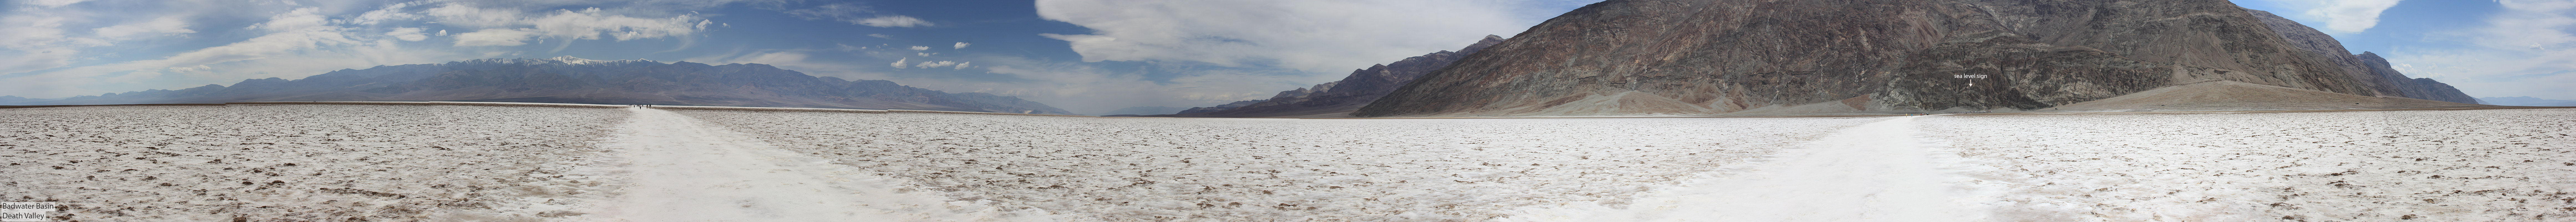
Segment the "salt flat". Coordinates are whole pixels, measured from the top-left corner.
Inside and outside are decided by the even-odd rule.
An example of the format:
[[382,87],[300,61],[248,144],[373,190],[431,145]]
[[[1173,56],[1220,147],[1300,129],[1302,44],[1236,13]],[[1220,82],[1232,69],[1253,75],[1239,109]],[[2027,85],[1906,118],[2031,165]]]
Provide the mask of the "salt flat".
[[319,220],[472,221],[671,221],[750,220],[961,221],[1871,221],[1942,219],[1953,221],[2568,221],[2576,217],[2576,139],[2571,109],[2276,113],[1983,115],[1737,118],[1399,119],[1270,119],[1108,118],[948,114],[463,106],[269,105],[0,108],[0,170],[12,179],[0,185],[8,199],[64,202],[80,221],[304,221]]
[[1923,135],[1944,148],[1939,156],[1956,157],[1953,171],[1975,178],[1966,185],[1992,191],[2008,206],[1998,207],[1997,218],[2021,221],[2385,221],[2408,220],[2453,221],[2576,221],[2576,171],[2576,109],[2495,109],[2489,110],[2181,114],[1989,115],[1960,115],[1923,118],[1916,123]]
[[823,157],[895,178],[908,178],[916,189],[949,192],[959,199],[1119,221],[1156,220],[1252,221],[1317,219],[1326,220],[1403,221],[1481,220],[1507,215],[1504,211],[1519,206],[1574,202],[1621,203],[1644,191],[1701,173],[1756,158],[1840,128],[1878,121],[1883,117],[1833,118],[1629,118],[1601,119],[1333,119],[1087,118],[896,113],[864,114],[794,112],[694,111],[679,111],[794,152]]
[[586,201],[602,198],[599,184],[615,180],[590,177],[599,173],[577,171],[587,165],[605,164],[595,143],[628,116],[628,111],[613,109],[463,106],[285,105],[277,106],[181,106],[71,107],[0,109],[0,167],[8,179],[0,184],[0,195],[15,200],[60,202],[74,207],[72,219],[83,221],[225,221],[240,218],[257,221],[390,220],[466,221],[525,220],[577,214]]

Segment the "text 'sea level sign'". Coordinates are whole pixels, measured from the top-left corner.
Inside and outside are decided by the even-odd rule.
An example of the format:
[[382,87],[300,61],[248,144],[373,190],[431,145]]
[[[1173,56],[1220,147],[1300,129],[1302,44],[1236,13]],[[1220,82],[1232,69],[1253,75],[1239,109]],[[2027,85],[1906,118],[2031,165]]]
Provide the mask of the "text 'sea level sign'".
[[1988,78],[1988,75],[1954,75],[1954,78]]

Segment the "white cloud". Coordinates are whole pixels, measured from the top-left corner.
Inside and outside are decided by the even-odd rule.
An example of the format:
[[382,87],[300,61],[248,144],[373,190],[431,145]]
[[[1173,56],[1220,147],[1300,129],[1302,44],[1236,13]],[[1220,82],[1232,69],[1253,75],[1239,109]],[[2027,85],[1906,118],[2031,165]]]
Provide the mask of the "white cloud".
[[[691,11],[728,4],[735,1],[651,0],[634,1],[572,0],[518,1],[490,0],[359,0],[239,1],[209,0],[120,0],[83,4],[78,1],[0,1],[0,43],[0,94],[43,98],[151,89],[175,89],[207,84],[229,84],[246,78],[301,77],[339,69],[386,65],[430,63],[525,54],[510,47],[447,47],[452,45],[479,46],[527,45],[531,42],[589,40],[628,40],[681,37],[680,46],[685,49],[693,35],[718,25]],[[433,41],[433,36],[457,37],[453,42]],[[136,47],[119,47],[127,41],[146,41]],[[199,44],[206,40],[216,40],[210,48]],[[166,41],[173,37],[191,39],[187,41]],[[174,46],[204,47],[168,49]],[[455,36],[443,29],[456,29]]]
[[571,40],[580,39],[603,39],[603,35],[618,41],[688,35],[704,29],[711,21],[697,18],[695,14],[684,14],[666,18],[643,18],[612,14],[600,8],[587,8],[580,10],[554,10],[548,13],[528,13],[508,8],[482,8],[468,3],[447,3],[441,6],[427,9],[422,12],[438,23],[453,26],[483,28],[476,32],[459,34],[456,46],[506,46],[525,45],[525,41],[538,38]]
[[869,34],[865,36],[867,36],[886,39],[892,39],[892,37],[888,35],[882,34]]
[[888,15],[851,21],[852,23],[857,24],[878,27],[905,27],[928,26],[934,25],[933,23],[913,17],[900,15]]
[[101,40],[69,36],[62,28],[66,19],[62,17],[25,15],[13,15],[0,18],[0,31],[5,31],[0,33],[0,47],[22,50],[44,48],[67,47],[85,47],[113,45],[108,42]]
[[2548,1],[2507,0],[2498,2],[2503,6],[2504,11],[2485,19],[2490,26],[2478,29],[2476,43],[2492,48],[2533,50],[2538,51],[2558,51],[2576,49],[2576,35],[2571,33],[2571,26],[2576,26],[2576,1]]
[[255,29],[268,30],[269,34],[234,43],[184,52],[158,60],[140,60],[102,66],[114,69],[125,69],[109,71],[152,70],[164,67],[190,67],[237,61],[261,59],[291,53],[295,51],[329,46],[359,44],[360,40],[351,38],[344,27],[334,26],[314,8],[298,8],[283,14],[272,16],[269,21],[249,26]]
[[952,49],[961,49],[970,45],[969,43],[963,42],[957,42],[953,45]]
[[[1267,98],[1279,91],[1340,78],[1350,70],[1443,50],[1455,50],[1490,34],[1509,36],[1588,1],[1415,0],[1407,1],[1335,0],[1281,1],[1243,0],[1038,0],[1036,4],[1040,17],[1090,28],[1090,33],[1054,33],[1041,36],[1067,41],[1084,62],[1053,62],[1024,58],[978,58],[979,68],[1026,81],[976,81],[907,76],[895,78],[905,84],[940,90],[983,92],[1021,97],[1081,113],[1094,113],[1134,106],[1202,106],[1240,100]],[[1100,61],[1135,61],[1152,63],[1159,73],[1182,73],[1175,76],[1152,75],[1101,68]]]
[[94,34],[102,38],[121,38],[139,35],[162,34],[176,34],[195,33],[196,31],[188,29],[188,24],[182,16],[166,16],[159,18],[138,23],[118,25],[93,29]]
[[2458,32],[2460,43],[2469,47],[2447,48],[2398,48],[2402,53],[2388,53],[2388,58],[2396,68],[2412,77],[2431,78],[2450,84],[2472,96],[2487,97],[2528,96],[2551,99],[2576,99],[2576,88],[2565,87],[2567,83],[2576,82],[2576,33],[2576,10],[2576,1],[2529,1],[2507,0],[2498,2],[2503,10],[2484,19],[2487,25]]
[[427,9],[421,12],[428,17],[433,18],[433,22],[450,26],[470,28],[489,28],[514,27],[523,24],[519,21],[525,20],[525,16],[519,11],[511,9],[493,8],[488,9],[477,7],[464,3],[448,3],[440,6]]
[[[1019,97],[1080,113],[1096,113],[1134,106],[1201,106],[1241,100],[1266,98],[1277,92],[1273,87],[1310,85],[1314,83],[1260,73],[1221,69],[1179,70],[1187,75],[1161,80],[1148,79],[1139,73],[1115,71],[1124,69],[1101,68],[1099,63],[1063,62],[1007,56],[984,56],[972,58],[973,62],[956,62],[945,67],[960,70],[970,67],[986,70],[980,73],[968,73],[945,70],[889,69],[849,64],[841,59],[809,58],[805,51],[827,51],[823,49],[753,52],[732,56],[693,58],[688,60],[715,63],[753,63],[768,64],[817,76],[827,76],[853,80],[890,80],[909,86],[955,93],[964,92],[980,92]],[[911,62],[906,58],[887,65],[910,69],[923,62]]]
[[514,29],[486,29],[474,32],[460,33],[455,35],[455,46],[515,46],[527,44],[525,41],[535,36],[538,33]]
[[2401,0],[2266,0],[2286,7],[2304,9],[2299,15],[2305,17],[2324,21],[2323,30],[2332,33],[2358,33],[2376,26],[2382,12],[2396,5]]
[[69,66],[79,58],[79,53],[85,48],[112,45],[110,41],[70,36],[63,28],[67,19],[62,16],[50,15],[46,13],[15,13],[0,17],[0,50],[0,64],[0,74],[18,73]]
[[916,67],[923,68],[937,68],[960,64],[952,61],[926,61],[915,65]]
[[423,33],[424,28],[394,28],[393,30],[383,34],[405,41],[420,41],[425,40],[428,36]]
[[783,11],[789,15],[809,20],[830,20],[846,22],[853,24],[880,27],[905,27],[934,26],[932,22],[909,16],[880,13],[864,6],[842,3],[830,4],[808,8]]
[[420,19],[422,16],[418,14],[406,12],[406,8],[413,6],[412,2],[402,2],[388,5],[379,9],[363,13],[353,18],[349,19],[349,23],[359,25],[374,25],[394,21],[404,21]]
[[51,48],[52,49],[15,50],[0,51],[0,73],[21,73],[61,67],[71,65],[79,56],[79,51],[73,49]]
[[714,61],[725,61],[719,63],[746,63],[769,64],[773,65],[782,64],[789,64],[812,65],[803,63],[810,55],[801,52],[787,51],[780,52],[767,52],[754,54],[727,59],[717,59],[709,58],[691,60]]
[[1271,66],[1306,71],[1313,75],[1341,72],[1441,50],[1455,50],[1488,35],[1511,35],[1550,16],[1523,16],[1515,5],[1476,0],[1380,1],[1353,0],[1272,1],[1236,0],[1042,0],[1035,2],[1041,18],[1071,23],[1092,29],[1092,34],[1047,34],[1043,36],[1071,42],[1071,48],[1087,61],[1191,61],[1231,67]]
[[693,25],[694,15],[685,15],[664,19],[639,18],[616,15],[607,15],[597,8],[592,8],[580,11],[559,10],[553,15],[526,20],[545,36],[575,39],[600,39],[600,35],[609,35],[620,41],[627,40],[690,34],[698,30],[703,25]]
[[931,48],[927,46],[910,46],[912,47],[908,47],[912,50],[927,50]]
[[24,2],[25,4],[42,7],[58,7],[83,2],[90,0],[32,0]]
[[[967,62],[943,61],[927,61],[916,63],[908,63],[908,58],[904,58],[889,64],[893,67],[898,69],[917,68],[921,68],[926,69],[931,68],[950,67],[960,70],[966,68]],[[782,62],[782,60],[763,60],[762,61],[778,62]],[[784,61],[790,63],[801,63],[803,62]]]
[[362,32],[319,14],[318,7],[293,8],[242,30],[257,32],[258,36],[227,44],[181,52],[157,59],[125,61],[106,64],[71,67],[0,78],[0,82],[39,83],[35,84],[14,84],[9,87],[0,87],[0,94],[43,98],[145,89],[175,89],[210,83],[227,83],[246,78],[309,75],[336,69],[377,65],[396,62],[419,63],[452,59],[447,53],[400,48],[395,43],[403,37]]
[[266,22],[251,25],[246,29],[255,29],[281,33],[290,32],[309,31],[319,29],[336,29],[332,21],[325,16],[318,14],[318,8],[296,8],[286,13],[273,16]]
[[808,20],[838,20],[842,19],[862,16],[866,14],[873,13],[873,11],[864,6],[844,3],[837,4],[829,4],[807,8],[783,11],[782,12],[786,14]]

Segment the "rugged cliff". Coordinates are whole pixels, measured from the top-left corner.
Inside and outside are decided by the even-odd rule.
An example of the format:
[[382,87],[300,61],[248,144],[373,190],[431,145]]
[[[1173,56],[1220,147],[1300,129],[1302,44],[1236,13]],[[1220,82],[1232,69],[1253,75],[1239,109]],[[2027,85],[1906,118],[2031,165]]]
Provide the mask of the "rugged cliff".
[[[2126,1],[1974,0],[1820,1],[1694,0],[1612,0],[1586,6],[1540,24],[1504,42],[1423,77],[1354,113],[1358,116],[1455,115],[1732,114],[1856,112],[1916,112],[1946,110],[2030,110],[2102,99],[2169,86],[2210,81],[2230,81],[2333,93],[2368,95],[2382,90],[2364,83],[2335,61],[2292,44],[2255,15],[2224,0]],[[1954,75],[1985,75],[1989,78],[1958,78]]]
[[179,90],[155,90],[76,97],[36,103],[48,105],[83,104],[206,103],[269,101],[465,101],[739,106],[929,110],[1055,114],[1071,114],[1049,106],[1012,97],[975,93],[949,93],[905,86],[882,80],[849,81],[831,77],[816,77],[763,64],[737,64],[715,65],[686,62],[662,63],[645,60],[602,61],[567,57],[540,59],[485,59],[433,64],[418,64],[341,70],[294,80],[277,78],[251,79],[229,86],[211,85]]
[[1186,112],[1172,116],[1201,117],[1273,117],[1296,116],[1343,116],[1384,96],[1425,74],[1445,67],[1459,59],[1506,40],[1499,36],[1489,35],[1457,51],[1441,51],[1404,59],[1396,62],[1376,65],[1369,68],[1356,70],[1341,80],[1315,85],[1310,88],[1302,88],[1281,92],[1272,98],[1238,107],[1196,113]]

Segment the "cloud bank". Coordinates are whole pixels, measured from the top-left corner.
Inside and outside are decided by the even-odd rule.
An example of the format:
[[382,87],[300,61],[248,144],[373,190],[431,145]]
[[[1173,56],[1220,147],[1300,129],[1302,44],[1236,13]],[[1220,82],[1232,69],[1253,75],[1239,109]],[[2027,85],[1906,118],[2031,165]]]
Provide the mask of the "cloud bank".
[[[653,1],[623,2],[646,7],[555,9],[574,2],[476,1],[427,0],[391,3],[357,0],[250,2],[206,0],[1,1],[0,28],[0,67],[0,94],[45,98],[153,89],[175,89],[207,84],[230,84],[247,78],[300,77],[340,69],[383,65],[432,63],[518,54],[514,49],[448,46],[515,46],[554,40],[558,50],[576,40],[628,40],[685,37],[704,31],[712,22],[676,5],[724,3],[720,1],[675,2]],[[210,25],[246,23],[250,25],[225,27]],[[172,50],[153,47],[187,47]],[[449,29],[462,31],[450,36]]]
[[885,13],[877,11],[865,6],[843,3],[829,4],[807,8],[789,10],[783,11],[790,15],[809,20],[827,20],[840,21],[852,24],[880,27],[914,27],[933,26],[937,24],[925,20],[909,16]]
[[2293,15],[2310,18],[2324,22],[2322,31],[2339,34],[2363,32],[2377,25],[2381,13],[2397,4],[2401,0],[2265,0],[2265,1],[2291,8],[2300,8],[2307,9]]
[[[2467,28],[2445,38],[2466,47],[2448,48],[2400,48],[2408,53],[2393,53],[2389,58],[2399,70],[2413,77],[2432,78],[2451,84],[2468,94],[2481,97],[2529,96],[2547,99],[2576,99],[2576,88],[2566,87],[2563,83],[2576,83],[2576,2],[2557,1],[2497,0],[2503,11],[2484,18],[2485,26]],[[2562,83],[2558,84],[2536,84],[2532,83]]]
[[1044,36],[1069,42],[1072,49],[1088,62],[1113,61],[1197,62],[1229,67],[1272,66],[1318,73],[1340,72],[1441,50],[1453,50],[1489,34],[1511,36],[1552,15],[1530,17],[1511,4],[1474,0],[1377,1],[1355,0],[1268,1],[1242,0],[1040,0],[1036,2],[1040,17],[1093,29],[1093,33],[1051,33]]

